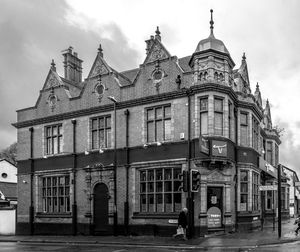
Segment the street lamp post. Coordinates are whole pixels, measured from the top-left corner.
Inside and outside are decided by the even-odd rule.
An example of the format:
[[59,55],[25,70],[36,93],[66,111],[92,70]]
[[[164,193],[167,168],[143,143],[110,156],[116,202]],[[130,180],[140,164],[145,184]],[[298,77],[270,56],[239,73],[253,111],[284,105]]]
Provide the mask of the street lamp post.
[[113,224],[113,232],[116,237],[117,234],[117,227],[118,223],[117,212],[117,152],[116,147],[117,141],[116,136],[117,138],[116,131],[116,108],[117,100],[112,96],[108,96],[108,99],[112,101],[114,104],[114,160],[113,164],[114,168],[114,211],[113,215],[114,219]]
[[278,191],[277,189],[278,195],[278,205],[277,203],[278,209],[278,237],[281,238],[281,166],[279,163],[277,167],[278,184]]

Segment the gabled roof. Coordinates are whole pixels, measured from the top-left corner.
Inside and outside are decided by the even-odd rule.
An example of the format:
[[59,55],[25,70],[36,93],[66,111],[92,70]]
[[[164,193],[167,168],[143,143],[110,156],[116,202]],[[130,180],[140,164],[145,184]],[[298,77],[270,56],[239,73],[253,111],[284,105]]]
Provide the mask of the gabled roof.
[[48,73],[47,77],[43,86],[42,90],[48,89],[60,86],[63,86],[64,84],[60,77],[55,70],[51,67]]
[[17,168],[15,164],[14,164],[10,161],[4,158],[0,158],[0,162],[5,161]]
[[132,82],[134,81],[137,75],[140,70],[139,68],[135,68],[137,69],[127,70],[126,71],[119,73],[121,74]]
[[181,67],[184,72],[187,72],[192,71],[191,66],[190,68],[189,62],[192,56],[185,56],[187,57],[180,58],[178,59],[178,63],[180,67]]
[[112,72],[112,70],[111,68],[104,59],[103,56],[103,51],[100,43],[98,50],[98,52],[91,69],[88,75],[88,78],[90,78],[94,77],[98,75],[102,75],[107,74]]
[[158,40],[160,39],[154,38],[152,40],[153,43],[149,50],[149,51],[145,60],[144,63],[145,64],[159,60],[165,59],[171,57],[171,55],[161,42],[161,41]]

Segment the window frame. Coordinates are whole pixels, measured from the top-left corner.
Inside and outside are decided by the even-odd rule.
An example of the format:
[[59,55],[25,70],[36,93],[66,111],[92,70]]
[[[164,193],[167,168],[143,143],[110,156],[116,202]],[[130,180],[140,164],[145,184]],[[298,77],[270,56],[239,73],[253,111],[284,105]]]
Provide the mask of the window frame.
[[[225,135],[224,134],[224,97],[216,96],[214,96],[214,135],[221,136]],[[220,129],[216,129],[216,115],[221,116],[221,128],[220,132],[216,132]],[[217,110],[216,107],[216,102],[217,100],[222,102],[221,103],[222,107],[221,110]]]
[[[146,126],[146,142],[149,143],[163,141],[170,141],[172,138],[171,128],[172,124],[172,112],[171,108],[172,108],[171,104],[162,104],[164,105],[159,105],[145,108]],[[169,122],[169,135],[167,138],[166,129],[166,122]],[[161,117],[157,119],[157,113],[155,112],[159,109],[161,109]],[[149,138],[151,137],[149,135],[150,130],[149,125],[152,124],[152,126],[151,131],[153,136],[153,140]],[[149,120],[149,111],[153,111],[153,118]],[[158,134],[160,128],[162,135],[162,139],[158,139]],[[169,108],[170,111],[168,116],[165,112],[166,108]],[[161,122],[161,127],[157,124]]]
[[[248,147],[249,145],[249,113],[244,111],[240,111],[240,144],[242,146]],[[243,140],[245,140],[245,143],[243,143],[242,138],[243,134],[242,133],[242,127],[245,127],[246,131],[247,132],[245,137],[247,137]],[[241,119],[242,119],[242,115],[245,115],[246,117],[246,121],[244,124]]]
[[[176,213],[180,211],[182,207],[182,191],[180,190],[181,180],[179,176],[182,171],[181,167],[157,167],[153,168],[145,168],[138,170],[138,176],[139,178],[138,183],[139,213]],[[171,203],[165,202],[170,195]],[[160,172],[161,176],[159,179],[158,174]],[[166,172],[171,170],[171,174]],[[159,195],[161,200],[158,202]],[[153,203],[149,200],[151,198],[153,201]],[[180,203],[175,201],[179,199]],[[170,174],[172,176],[165,177]],[[167,189],[171,187],[171,191]],[[170,204],[169,206],[166,204]]]
[[[243,169],[241,169],[240,172],[240,200],[239,202],[240,206],[240,210],[241,212],[245,212],[248,211],[249,201],[249,170]],[[242,181],[241,176],[242,172],[245,172],[247,176],[247,181]],[[242,191],[242,184],[245,184],[247,189],[247,191],[243,192]],[[242,196],[246,196],[246,201],[244,202],[242,202]],[[246,204],[244,209],[241,209],[241,204]]]
[[[59,175],[48,175],[40,177],[41,185],[41,203],[42,213],[47,214],[71,214],[71,196],[70,192],[71,186],[71,178],[70,174],[61,174]],[[60,181],[63,177],[63,184],[60,184]]]
[[259,209],[259,177],[259,173],[258,173],[254,171],[252,173],[252,210],[254,211],[258,211]]
[[[111,148],[112,144],[111,143],[112,127],[111,122],[112,124],[112,116],[109,114],[105,115],[103,115],[90,118],[90,148],[91,150],[95,150],[103,148]],[[100,138],[102,134],[101,132],[103,132],[104,144],[102,145],[100,140],[102,140]],[[93,121],[96,120],[97,124],[96,128],[93,128]],[[104,125],[102,128],[101,125],[101,120],[104,120]],[[94,144],[94,132],[96,135],[96,141]],[[107,122],[108,118],[110,121],[109,126],[107,126]]]
[[[209,97],[207,96],[203,96],[199,97],[199,110],[200,122],[199,126],[200,130],[200,135],[208,135],[208,111],[209,101]],[[206,126],[207,132],[203,132],[202,123],[202,121],[205,114],[206,116]],[[207,104],[205,109],[202,109],[201,102],[202,101],[203,101],[206,100],[206,104]]]
[[[271,141],[266,141],[266,160],[269,164],[273,165],[273,142]],[[272,148],[269,148],[270,147]]]
[[252,145],[254,149],[258,151],[259,149],[259,122],[253,115],[252,118]]
[[[62,153],[63,146],[62,148],[63,142],[63,130],[62,123],[60,123],[58,124],[48,125],[44,127],[44,129],[45,135],[44,133],[45,139],[45,154],[48,155],[56,155]],[[55,127],[56,129],[56,133],[54,133]],[[50,135],[48,135],[48,132],[50,132]],[[55,140],[56,138],[56,142]]]

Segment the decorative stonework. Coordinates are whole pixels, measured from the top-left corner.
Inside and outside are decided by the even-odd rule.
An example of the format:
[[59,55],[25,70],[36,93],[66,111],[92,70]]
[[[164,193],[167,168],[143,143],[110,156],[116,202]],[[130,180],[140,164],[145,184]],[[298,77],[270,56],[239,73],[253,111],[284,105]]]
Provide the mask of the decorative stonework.
[[103,84],[101,79],[101,75],[100,74],[99,79],[97,83],[94,87],[93,93],[95,94],[100,104],[101,100],[102,102],[103,95],[104,93],[107,89],[105,85],[106,84]]
[[159,60],[156,64],[155,68],[152,73],[151,76],[152,81],[153,79],[153,83],[155,86],[158,93],[159,91],[159,87],[160,89],[161,82],[166,75],[166,74],[163,69],[162,70],[159,64]]
[[163,59],[168,57],[168,55],[164,49],[163,49],[161,45],[157,44],[155,44],[152,49],[148,59],[148,62],[152,62],[154,61]]
[[51,88],[53,87],[60,86],[60,84],[56,77],[52,74],[49,76],[49,78],[45,87],[45,89]]
[[91,73],[89,77],[94,77],[92,76],[107,74],[108,72],[107,68],[106,67],[103,62],[102,62],[98,60],[97,62],[96,60],[93,70],[92,69]]
[[58,98],[54,93],[54,89],[53,86],[48,97],[47,102],[48,105],[52,112],[53,112],[57,105]]

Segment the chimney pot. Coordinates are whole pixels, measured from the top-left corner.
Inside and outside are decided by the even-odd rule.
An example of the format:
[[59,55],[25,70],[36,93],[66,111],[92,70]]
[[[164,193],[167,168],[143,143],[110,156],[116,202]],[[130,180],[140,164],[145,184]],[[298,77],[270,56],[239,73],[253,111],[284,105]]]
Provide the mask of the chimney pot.
[[78,54],[77,52],[73,52],[72,54],[73,47],[70,46],[68,49],[63,52],[64,60],[64,68],[65,76],[64,74],[65,79],[78,83],[82,81],[82,60],[78,58]]

